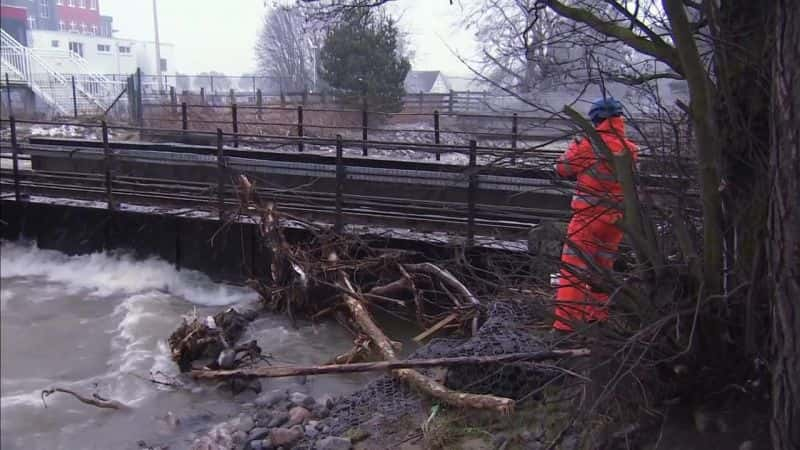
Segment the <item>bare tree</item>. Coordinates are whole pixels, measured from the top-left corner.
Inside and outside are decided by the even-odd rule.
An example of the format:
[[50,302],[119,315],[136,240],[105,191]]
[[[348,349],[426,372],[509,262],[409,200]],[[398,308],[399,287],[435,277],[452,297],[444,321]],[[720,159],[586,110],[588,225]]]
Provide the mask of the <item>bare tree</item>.
[[776,54],[773,69],[773,93],[772,110],[773,114],[771,156],[770,165],[775,181],[772,185],[774,199],[770,207],[770,277],[775,286],[773,338],[775,345],[775,359],[773,367],[773,412],[772,429],[773,445],[776,450],[800,449],[800,340],[800,225],[800,183],[797,178],[800,173],[800,3],[790,0],[778,0],[779,6],[775,21],[776,37]]
[[256,56],[260,75],[271,76],[280,81],[282,89],[286,91],[295,91],[302,90],[312,85],[314,78],[316,59],[315,48],[319,48],[319,33],[314,28],[310,27],[299,8],[276,7],[266,13],[263,26],[256,44]]

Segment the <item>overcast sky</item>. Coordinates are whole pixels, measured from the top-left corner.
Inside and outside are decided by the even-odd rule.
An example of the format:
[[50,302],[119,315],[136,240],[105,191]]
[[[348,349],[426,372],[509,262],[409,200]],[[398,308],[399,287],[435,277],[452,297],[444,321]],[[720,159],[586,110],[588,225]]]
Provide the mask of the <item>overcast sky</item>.
[[[190,74],[213,70],[233,75],[255,71],[254,46],[266,8],[264,0],[158,0],[158,16],[161,41],[175,45],[175,66],[179,72]],[[450,50],[448,46],[467,57],[474,54],[476,43],[471,33],[463,30],[459,23],[462,12],[458,1],[451,7],[448,0],[399,0],[391,10],[401,18],[401,27],[409,33],[415,56],[412,65],[415,70],[440,70],[453,75],[467,75],[469,71]],[[117,37],[147,40],[154,40],[152,0],[100,0],[101,13],[113,16]],[[266,5],[271,5],[273,0],[266,0]]]

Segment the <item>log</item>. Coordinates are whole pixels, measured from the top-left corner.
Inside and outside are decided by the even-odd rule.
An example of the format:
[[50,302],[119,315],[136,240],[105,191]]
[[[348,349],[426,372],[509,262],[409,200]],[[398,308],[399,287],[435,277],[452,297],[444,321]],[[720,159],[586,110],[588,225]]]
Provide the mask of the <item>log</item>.
[[457,291],[471,303],[479,305],[480,303],[476,296],[473,295],[466,286],[448,271],[437,266],[431,263],[420,263],[418,264],[404,264],[403,267],[410,272],[418,272],[436,276],[445,282]]
[[217,379],[233,377],[256,378],[274,378],[307,375],[354,373],[413,368],[446,367],[462,365],[473,365],[507,363],[528,361],[532,362],[570,357],[582,357],[590,355],[590,349],[567,349],[488,356],[472,356],[401,360],[343,364],[329,364],[317,366],[269,366],[228,370],[195,370],[191,372],[191,376],[196,379]]
[[[403,368],[392,370],[393,375],[417,389],[430,396],[438,399],[451,406],[463,408],[489,409],[505,414],[509,414],[513,411],[515,403],[512,399],[488,395],[484,395],[456,392],[412,369]],[[360,300],[352,295],[344,294],[343,298],[355,321],[370,338],[384,359],[388,361],[396,361],[397,359],[394,349],[390,341],[374,321],[368,311]],[[342,270],[340,274],[342,282],[350,293],[355,291],[346,275]]]
[[392,297],[412,289],[412,285],[409,279],[404,277],[383,285],[376,286],[370,289],[369,294],[385,297]]

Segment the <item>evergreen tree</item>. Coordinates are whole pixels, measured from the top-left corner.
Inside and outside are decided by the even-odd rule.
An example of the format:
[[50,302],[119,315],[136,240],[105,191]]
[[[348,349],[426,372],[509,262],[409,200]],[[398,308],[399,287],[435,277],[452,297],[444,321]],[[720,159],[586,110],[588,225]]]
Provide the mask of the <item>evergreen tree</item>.
[[400,52],[399,31],[395,21],[389,17],[369,10],[356,10],[346,14],[341,22],[332,28],[328,33],[320,54],[320,75],[333,89],[357,98],[366,95],[371,108],[386,111],[399,111],[402,107],[402,99],[405,93],[404,80],[410,68],[410,62]]

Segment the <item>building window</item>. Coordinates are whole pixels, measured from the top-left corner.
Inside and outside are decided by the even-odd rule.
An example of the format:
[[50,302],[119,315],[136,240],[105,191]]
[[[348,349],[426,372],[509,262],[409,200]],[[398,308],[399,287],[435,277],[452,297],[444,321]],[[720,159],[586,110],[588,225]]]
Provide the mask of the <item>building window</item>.
[[69,42],[69,50],[72,52],[77,54],[82,57],[84,56],[83,48],[83,44],[78,42]]
[[163,58],[162,58],[160,60],[160,67],[159,71],[162,72],[167,72],[167,59]]
[[49,16],[49,0],[41,0],[40,3],[40,17],[44,18],[48,18]]
[[97,47],[97,51],[103,53],[109,53],[111,50],[111,46],[107,44],[98,44]]
[[79,0],[79,8],[84,9],[86,9],[86,0]]
[[59,30],[63,32],[63,31],[67,31],[66,25],[64,21],[62,20],[60,21],[59,22]]
[[71,21],[70,24],[70,31],[73,32],[77,32],[76,22],[75,21]]
[[87,33],[87,27],[86,23],[81,23],[81,33]]
[[51,42],[51,46],[55,48],[58,48],[60,46],[60,42],[57,40],[52,40]]
[[98,8],[97,0],[89,0],[90,9],[93,10],[97,10]]
[[119,53],[122,54],[130,54],[131,52],[131,48],[128,46],[119,46]]
[[36,29],[36,21],[35,17],[29,16],[27,19],[28,25],[30,29]]
[[62,0],[56,0],[56,5],[58,6],[62,6],[64,5],[64,1]]
[[68,0],[68,6],[71,7],[75,7],[76,5],[75,0]]
[[98,33],[98,29],[97,25],[92,25],[91,28],[91,34],[93,35],[97,35]]

